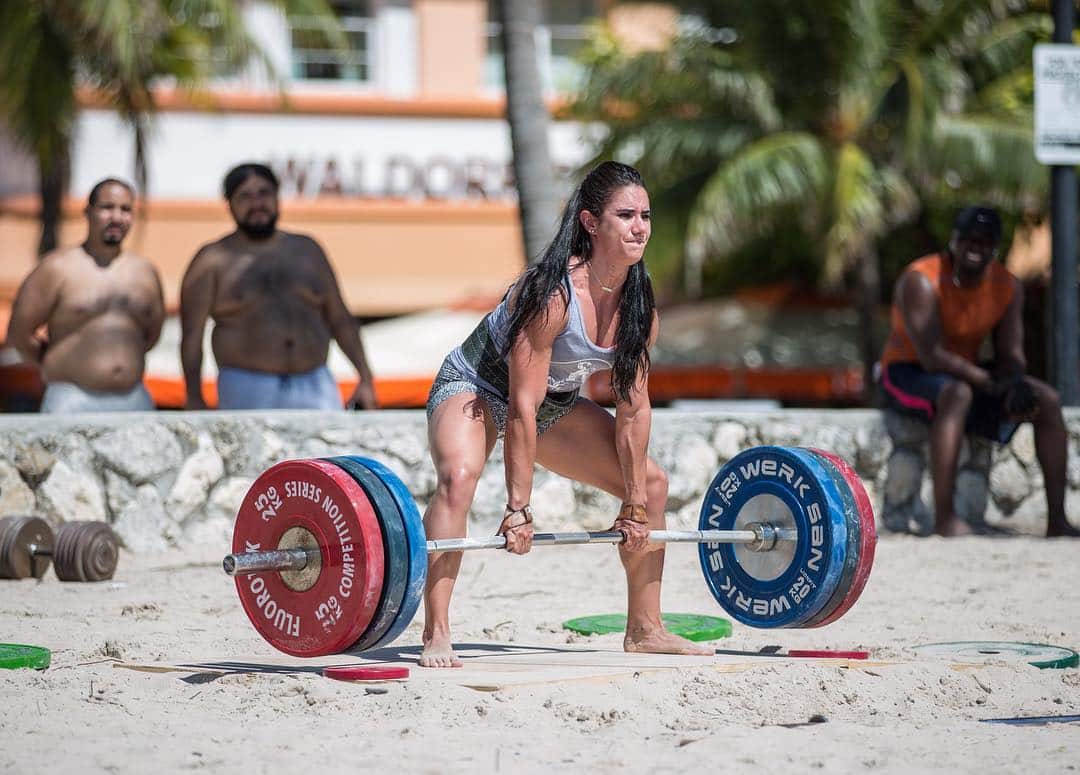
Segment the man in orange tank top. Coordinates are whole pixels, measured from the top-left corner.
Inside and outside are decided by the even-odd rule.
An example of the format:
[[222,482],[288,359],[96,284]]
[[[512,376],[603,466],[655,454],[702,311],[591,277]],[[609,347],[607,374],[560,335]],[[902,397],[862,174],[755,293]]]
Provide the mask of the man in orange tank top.
[[[1080,536],[1080,531],[1068,524],[1064,509],[1067,451],[1067,436],[1058,395],[1050,386],[1025,374],[1022,320],[1022,294],[1019,283],[996,259],[1001,236],[1001,220],[992,208],[968,207],[958,213],[947,249],[914,261],[898,279],[893,300],[891,332],[882,357],[882,385],[890,406],[930,422],[930,455],[935,513],[935,533],[948,536],[971,533],[971,528],[954,514],[953,503],[959,453],[965,433],[974,433],[1000,443],[1007,443],[1021,422],[1033,422],[1037,456],[1043,472],[1048,513],[1047,536]],[[979,362],[979,350],[989,335],[993,346],[993,361]]]

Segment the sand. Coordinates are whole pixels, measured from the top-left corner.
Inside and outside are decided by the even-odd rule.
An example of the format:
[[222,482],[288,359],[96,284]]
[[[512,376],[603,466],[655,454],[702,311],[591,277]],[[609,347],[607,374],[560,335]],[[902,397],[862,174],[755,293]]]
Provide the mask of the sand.
[[[361,661],[348,655],[305,661],[275,652],[255,633],[240,609],[232,582],[219,570],[223,547],[203,547],[151,557],[123,553],[115,580],[94,584],[60,583],[50,572],[43,581],[0,581],[0,641],[44,645],[53,651],[47,671],[0,670],[0,773],[238,771],[242,772],[687,772],[695,769],[749,773],[824,771],[1062,772],[1080,769],[1080,723],[1018,726],[981,723],[988,718],[1080,714],[1080,670],[1044,670],[1010,661],[973,666],[917,658],[910,647],[927,642],[965,640],[1026,641],[1080,647],[1080,541],[977,537],[947,540],[884,536],[879,543],[875,568],[863,597],[843,619],[822,629],[753,630],[736,623],[732,637],[714,644],[725,652],[714,657],[671,659],[624,655],[619,635],[581,637],[561,629],[560,622],[579,615],[621,611],[625,586],[614,549],[603,546],[542,548],[523,560],[495,551],[467,555],[453,610],[467,666],[450,674],[416,668],[403,683],[350,684],[321,677],[319,666]],[[724,615],[704,587],[693,546],[668,547],[664,611]],[[796,660],[755,654],[768,646],[870,650],[868,662]],[[415,663],[421,615],[396,643],[374,657]],[[168,673],[129,669],[149,665],[179,665]]]

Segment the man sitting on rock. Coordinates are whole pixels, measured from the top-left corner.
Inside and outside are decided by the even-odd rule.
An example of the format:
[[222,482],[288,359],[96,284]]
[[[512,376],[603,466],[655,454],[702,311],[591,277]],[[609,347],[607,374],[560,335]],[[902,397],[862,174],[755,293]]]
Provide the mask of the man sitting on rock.
[[[1067,451],[1067,436],[1058,395],[1050,386],[1025,374],[1022,319],[1022,295],[1019,283],[996,259],[1001,238],[1001,220],[995,209],[971,206],[959,211],[947,249],[912,262],[897,280],[891,316],[891,332],[881,360],[883,390],[892,408],[920,417],[930,424],[930,453],[936,533],[946,536],[969,534],[972,529],[954,513],[953,504],[959,454],[965,433],[973,433],[1000,443],[1008,443],[1020,422],[1033,422],[1037,457],[1043,471],[1048,513],[1047,536],[1080,536],[1080,531],[1068,523],[1064,509]],[[993,361],[978,362],[979,351],[988,335],[992,335]]]

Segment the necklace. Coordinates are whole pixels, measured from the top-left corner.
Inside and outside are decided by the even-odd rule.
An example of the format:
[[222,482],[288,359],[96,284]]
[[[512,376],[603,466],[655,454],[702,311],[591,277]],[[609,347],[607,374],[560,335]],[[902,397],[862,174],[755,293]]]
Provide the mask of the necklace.
[[590,270],[589,277],[595,280],[603,292],[610,294],[617,290],[617,287],[613,286],[608,286],[604,284],[596,277],[593,276]]

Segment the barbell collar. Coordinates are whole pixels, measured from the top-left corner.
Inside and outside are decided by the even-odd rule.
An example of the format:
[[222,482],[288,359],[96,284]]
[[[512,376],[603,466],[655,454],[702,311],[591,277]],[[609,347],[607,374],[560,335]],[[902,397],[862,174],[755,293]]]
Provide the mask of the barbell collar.
[[[755,551],[769,551],[780,541],[798,541],[797,529],[791,528],[777,528],[766,523],[754,523],[742,530],[655,530],[649,532],[649,541],[653,543],[732,543],[745,544]],[[288,571],[303,570],[319,553],[319,549],[289,549],[228,554],[223,561],[224,572],[231,576],[247,575],[268,571]],[[556,533],[536,533],[533,537],[533,546],[557,545],[604,544],[620,544],[626,540],[622,531],[588,531]],[[502,534],[488,537],[438,539],[425,541],[427,553],[506,548],[506,538]]]

